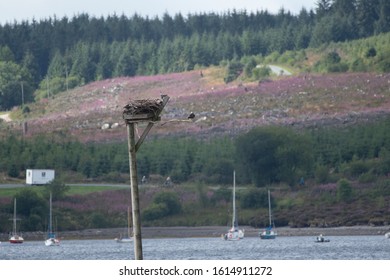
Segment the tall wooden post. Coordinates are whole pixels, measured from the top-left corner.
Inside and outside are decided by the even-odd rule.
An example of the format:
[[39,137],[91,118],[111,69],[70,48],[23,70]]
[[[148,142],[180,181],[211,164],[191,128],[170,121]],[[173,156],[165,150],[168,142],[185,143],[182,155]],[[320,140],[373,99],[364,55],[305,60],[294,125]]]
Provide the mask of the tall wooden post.
[[142,245],[141,226],[140,215],[139,198],[138,185],[137,168],[136,159],[135,136],[135,123],[127,123],[128,139],[129,162],[130,174],[131,191],[132,207],[133,232],[134,244],[134,254],[136,260],[143,260]]
[[[129,166],[130,172],[130,179],[133,226],[134,250],[135,260],[143,260],[140,211],[139,198],[136,154],[152,127],[155,122],[160,121],[160,117],[159,116],[169,99],[169,96],[163,95],[161,101],[159,101],[158,106],[153,112],[149,112],[148,106],[154,103],[142,100],[133,104],[129,104],[127,109],[133,109],[129,111],[125,110],[123,116],[125,120],[127,128],[128,138]],[[148,122],[147,126],[136,143],[135,138],[135,125],[139,122]],[[147,113],[144,112],[145,108],[142,107],[146,107]],[[139,113],[135,110],[140,110]]]

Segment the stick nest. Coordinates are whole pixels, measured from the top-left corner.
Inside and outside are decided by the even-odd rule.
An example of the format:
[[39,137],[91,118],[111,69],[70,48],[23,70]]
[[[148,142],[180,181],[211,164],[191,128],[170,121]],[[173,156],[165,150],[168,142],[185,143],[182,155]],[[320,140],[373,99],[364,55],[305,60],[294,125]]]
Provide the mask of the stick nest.
[[135,115],[148,114],[152,114],[153,116],[157,116],[158,114],[162,109],[163,105],[163,101],[160,99],[157,99],[153,100],[130,100],[128,104],[124,106],[123,114],[135,116]]

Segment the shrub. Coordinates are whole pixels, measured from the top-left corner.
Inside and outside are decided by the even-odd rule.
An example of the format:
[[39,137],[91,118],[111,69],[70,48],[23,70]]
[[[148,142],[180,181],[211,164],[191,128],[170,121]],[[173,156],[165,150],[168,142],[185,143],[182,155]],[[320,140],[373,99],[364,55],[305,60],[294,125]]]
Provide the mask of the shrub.
[[377,53],[376,49],[374,47],[370,47],[372,48],[369,48],[366,52],[365,56],[366,58],[375,57]]
[[19,168],[15,165],[17,164],[10,164],[8,168],[7,173],[9,177],[17,178],[19,175]]
[[224,78],[224,82],[227,83],[234,81],[242,72],[243,70],[243,66],[241,62],[237,61],[232,61],[228,64],[227,69],[226,75]]
[[24,114],[27,114],[31,112],[29,111],[31,111],[29,106],[24,106],[22,110],[23,115]]
[[142,216],[145,220],[154,220],[165,217],[171,215],[177,214],[181,212],[182,207],[177,194],[173,192],[161,192],[154,197],[153,202],[150,206],[143,211]]
[[260,66],[262,67],[257,67],[253,69],[253,77],[257,80],[259,80],[263,78],[269,77],[271,73],[271,69],[267,66]]
[[249,78],[251,78],[253,73],[252,72],[256,67],[257,64],[255,59],[253,58],[251,59],[245,64],[244,71],[244,75]]
[[152,204],[142,212],[142,218],[146,220],[146,221],[150,221],[165,217],[168,213],[168,208],[166,204],[160,203],[162,204]]
[[172,215],[180,213],[182,208],[181,204],[179,200],[179,196],[174,192],[161,192],[156,195],[153,201],[154,204],[159,204],[166,205],[167,211],[166,215]]
[[341,58],[337,52],[333,51],[333,52],[328,53],[324,59],[324,62],[327,64],[336,64],[340,62],[341,60]]
[[324,56],[323,58],[314,65],[314,69],[318,71],[323,72],[322,71],[330,73],[339,72],[344,72],[348,71],[348,66],[347,64],[342,62],[341,58],[337,52],[333,51]]

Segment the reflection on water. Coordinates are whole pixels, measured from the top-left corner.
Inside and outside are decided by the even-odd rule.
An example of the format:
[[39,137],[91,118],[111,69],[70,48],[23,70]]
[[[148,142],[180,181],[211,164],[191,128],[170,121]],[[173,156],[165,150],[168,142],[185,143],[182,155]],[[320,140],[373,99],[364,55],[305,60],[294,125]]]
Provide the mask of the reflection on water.
[[[197,260],[206,260],[211,259],[218,260],[225,259],[248,260],[264,259],[269,260],[350,260],[354,259],[361,260],[390,260],[390,239],[386,239],[382,236],[337,236],[328,238],[332,241],[328,243],[315,243],[315,237],[279,237],[274,240],[262,240],[258,238],[248,238],[238,241],[227,241],[217,238],[143,239],[143,253],[144,259],[150,259],[171,260],[175,259],[184,260],[192,259]],[[43,241],[34,241],[16,245],[5,242],[0,243],[0,259],[6,260],[119,260],[134,259],[134,243],[117,243],[113,240],[63,240],[60,246],[46,247]]]

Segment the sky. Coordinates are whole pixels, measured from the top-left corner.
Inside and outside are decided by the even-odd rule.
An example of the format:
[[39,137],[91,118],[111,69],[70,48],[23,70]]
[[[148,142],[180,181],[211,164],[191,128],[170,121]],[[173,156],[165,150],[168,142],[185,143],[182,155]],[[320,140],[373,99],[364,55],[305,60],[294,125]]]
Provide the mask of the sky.
[[195,1],[173,0],[110,0],[106,1],[96,0],[0,0],[0,24],[10,23],[14,23],[15,20],[19,23],[26,20],[30,21],[34,19],[38,21],[42,19],[46,19],[50,17],[60,19],[65,16],[69,18],[82,13],[87,13],[91,16],[99,17],[102,16],[106,17],[114,14],[121,15],[123,14],[130,17],[136,13],[142,16],[152,18],[156,16],[161,17],[165,12],[172,16],[179,12],[183,15],[205,12],[211,12],[222,13],[235,9],[239,11],[243,10],[252,11],[268,10],[272,14],[277,13],[282,7],[287,11],[297,14],[304,6],[307,10],[314,9],[318,0],[199,0]]

